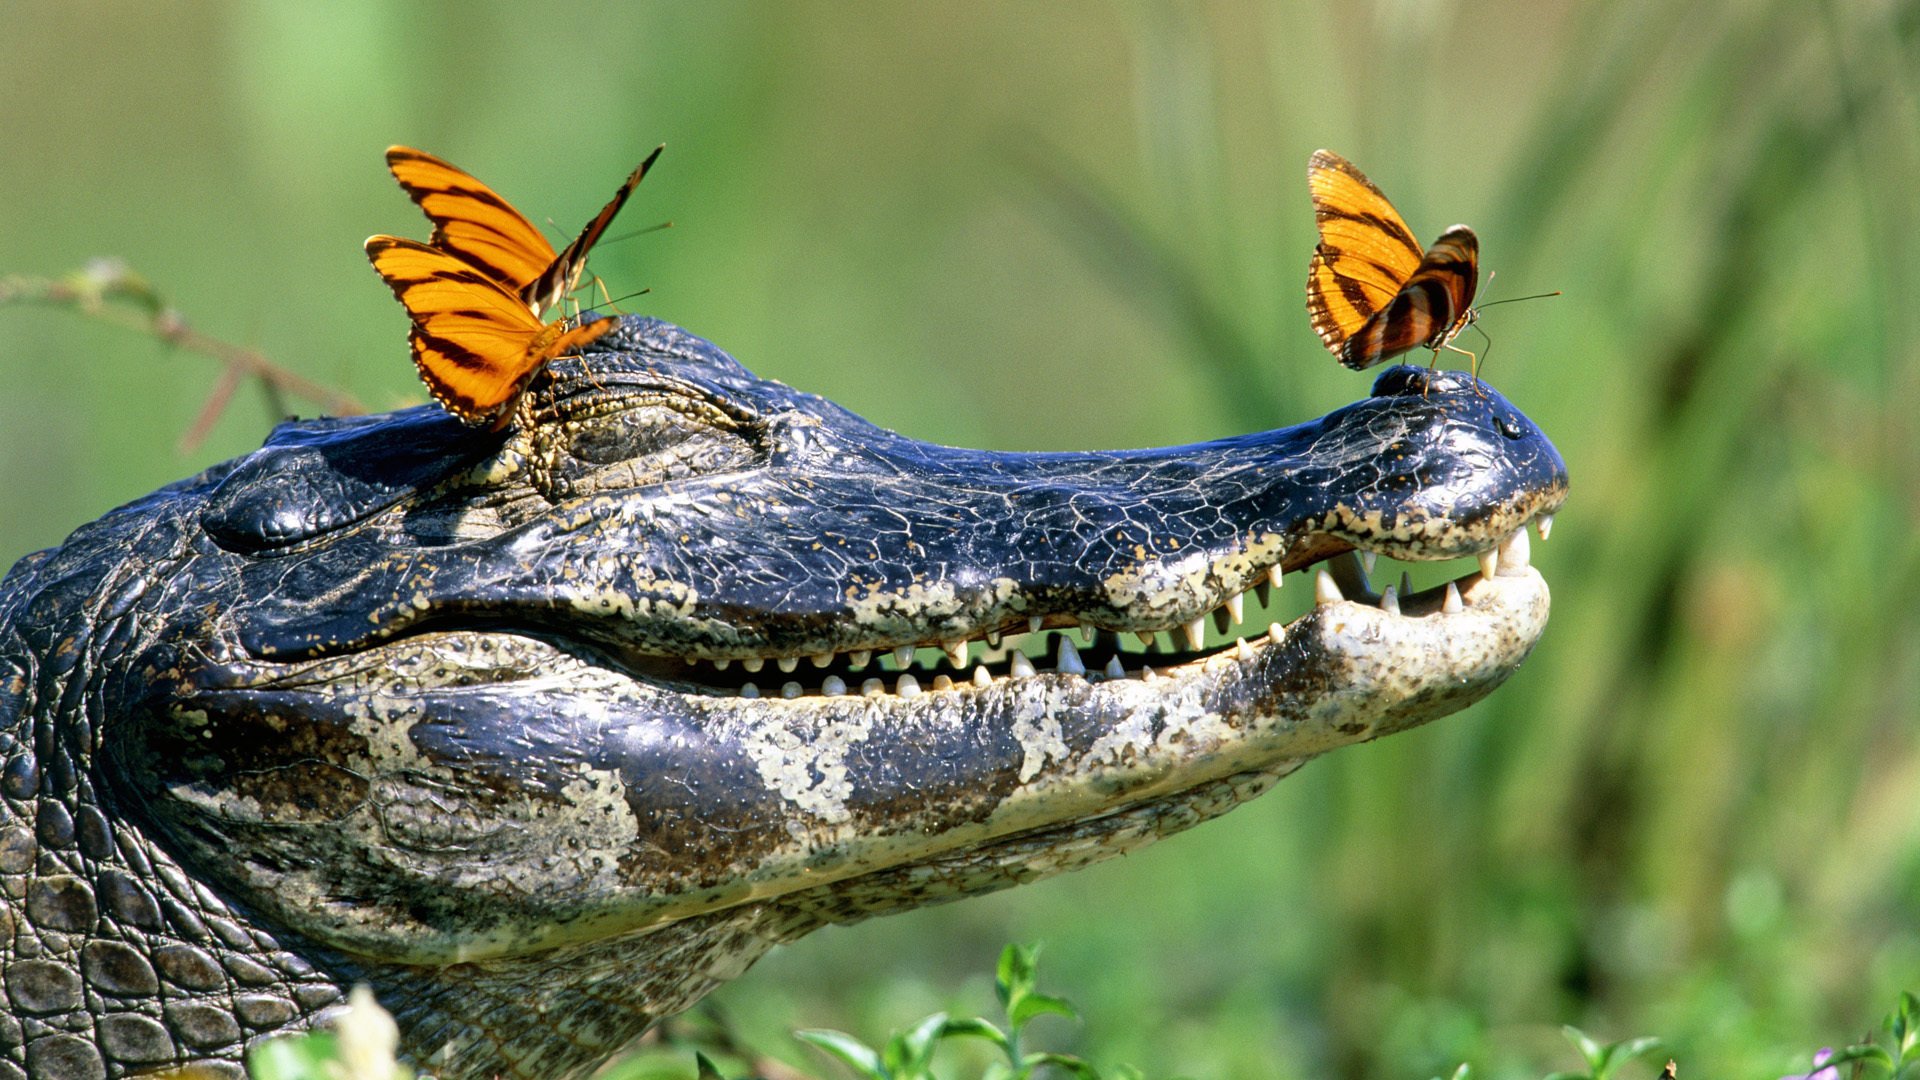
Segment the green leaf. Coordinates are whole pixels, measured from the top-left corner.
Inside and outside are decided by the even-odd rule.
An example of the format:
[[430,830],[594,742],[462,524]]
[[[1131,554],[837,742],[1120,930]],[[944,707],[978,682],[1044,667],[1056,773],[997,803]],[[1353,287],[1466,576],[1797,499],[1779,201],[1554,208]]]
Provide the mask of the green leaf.
[[1602,1060],[1595,1070],[1595,1080],[1607,1080],[1615,1070],[1629,1062],[1644,1055],[1660,1046],[1660,1039],[1653,1037],[1641,1037],[1635,1039],[1609,1044],[1602,1049]]
[[1145,1080],[1145,1074],[1139,1069],[1131,1065],[1122,1063],[1114,1066],[1109,1071],[1110,1080]]
[[1895,1058],[1899,1067],[1916,1058],[1916,1050],[1920,1048],[1920,999],[1911,992],[1902,992],[1896,1012],[1894,1026]]
[[[1451,1075],[1450,1080],[1469,1080],[1470,1072],[1468,1064],[1464,1062],[1457,1066]],[[1433,1080],[1441,1080],[1441,1077],[1434,1077]]]
[[867,1080],[893,1080],[881,1060],[880,1054],[854,1037],[842,1032],[825,1029],[807,1029],[794,1032],[794,1037],[840,1060]]
[[308,1034],[272,1039],[259,1044],[246,1054],[246,1066],[251,1080],[330,1080],[335,1070],[329,1067],[338,1063],[337,1041],[331,1032],[316,1032]]
[[946,1025],[947,1017],[945,1013],[936,1013],[929,1016],[907,1032],[894,1035],[888,1042],[882,1053],[882,1061],[887,1072],[898,1080],[909,1080],[924,1075],[935,1046]]
[[1859,1062],[1878,1065],[1891,1070],[1894,1066],[1892,1055],[1886,1050],[1876,1044],[1866,1043],[1852,1045],[1836,1051],[1823,1063],[1810,1069],[1807,1075],[1826,1069]]
[[1559,1071],[1547,1075],[1543,1080],[1592,1080],[1592,1074],[1588,1072]]
[[724,1077],[704,1053],[696,1051],[697,1080],[724,1080]]
[[986,1020],[977,1018],[961,1018],[947,1021],[941,1034],[946,1037],[972,1037],[985,1039],[993,1043],[1004,1053],[1011,1053],[1010,1040],[997,1026]]
[[1037,993],[1030,993],[1016,997],[1008,1009],[1010,1024],[1016,1029],[1023,1028],[1032,1018],[1044,1014],[1060,1015],[1072,1019],[1078,1019],[1077,1012],[1070,1003],[1058,997]]
[[1588,1064],[1591,1071],[1597,1073],[1604,1061],[1605,1051],[1602,1046],[1579,1029],[1571,1025],[1564,1025],[1562,1030],[1566,1038],[1572,1043]]
[[1038,948],[1009,944],[1003,950],[996,966],[996,994],[1004,1007],[1011,1009],[1011,1001],[1032,991]]
[[1072,1055],[1047,1052],[1042,1052],[1027,1055],[1022,1062],[1023,1067],[1030,1072],[1042,1066],[1050,1066],[1082,1080],[1100,1080],[1100,1073],[1091,1063]]

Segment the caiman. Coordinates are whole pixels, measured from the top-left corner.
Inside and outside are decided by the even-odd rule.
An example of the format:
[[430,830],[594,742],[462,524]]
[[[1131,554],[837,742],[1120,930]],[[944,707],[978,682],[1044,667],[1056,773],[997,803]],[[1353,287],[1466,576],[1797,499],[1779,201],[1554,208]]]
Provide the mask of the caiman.
[[[362,982],[397,1016],[407,1059],[446,1078],[580,1076],[777,945],[820,927],[1004,888],[1114,856],[1230,810],[1325,751],[1422,724],[1480,699],[1516,669],[1544,629],[1549,592],[1529,561],[1526,525],[1544,526],[1566,493],[1566,467],[1542,432],[1495,391],[1462,373],[1394,367],[1360,401],[1300,426],[1168,449],[1008,454],[928,445],[879,428],[824,399],[755,376],[712,345],[662,322],[627,317],[615,332],[536,379],[514,425],[499,434],[466,428],[436,408],[280,425],[262,449],[121,507],[13,567],[0,586],[0,885],[4,885],[0,1077],[111,1078],[192,1062],[232,1076],[251,1041],[321,1023]],[[1480,570],[1414,595],[1367,585],[1365,553],[1419,561],[1479,554]],[[1290,625],[1244,625],[1244,596],[1305,571],[1317,603]]]

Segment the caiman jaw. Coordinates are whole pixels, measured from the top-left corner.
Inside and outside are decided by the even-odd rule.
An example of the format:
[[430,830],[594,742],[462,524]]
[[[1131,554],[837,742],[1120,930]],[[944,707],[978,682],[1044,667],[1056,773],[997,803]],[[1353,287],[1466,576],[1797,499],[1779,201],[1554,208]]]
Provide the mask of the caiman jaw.
[[[683,693],[793,702],[799,708],[844,695],[913,697],[930,693],[975,693],[1036,676],[1060,676],[1095,684],[1124,680],[1146,682],[1201,674],[1229,664],[1250,664],[1314,618],[1331,617],[1364,621],[1370,638],[1449,639],[1474,638],[1489,655],[1531,635],[1507,621],[1515,612],[1532,610],[1536,593],[1544,601],[1545,583],[1530,566],[1530,544],[1524,526],[1477,554],[1481,570],[1418,592],[1409,591],[1406,577],[1376,589],[1368,577],[1374,554],[1357,549],[1293,568],[1276,562],[1258,574],[1256,585],[1227,597],[1210,615],[1181,625],[1122,632],[1076,621],[1072,615],[1031,616],[1027,624],[972,640],[880,651],[825,652],[807,656],[640,661],[652,677]],[[1249,626],[1245,614],[1250,593],[1264,609],[1290,568],[1310,577],[1317,609],[1286,624],[1274,621]],[[1543,539],[1549,534],[1553,515],[1542,513],[1532,520]],[[1306,551],[1323,550],[1343,543],[1330,539],[1300,545]],[[1210,621],[1215,644],[1206,645]]]

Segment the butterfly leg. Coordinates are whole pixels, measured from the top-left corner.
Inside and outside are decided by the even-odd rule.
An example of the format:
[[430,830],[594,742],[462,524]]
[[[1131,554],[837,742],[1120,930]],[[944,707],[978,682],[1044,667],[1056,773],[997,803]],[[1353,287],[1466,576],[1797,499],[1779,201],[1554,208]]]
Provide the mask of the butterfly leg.
[[[1478,373],[1479,357],[1474,352],[1455,346],[1448,342],[1441,346],[1448,350],[1469,357],[1470,365],[1470,374],[1473,378],[1478,379]],[[1436,348],[1434,355],[1436,362],[1438,350]]]

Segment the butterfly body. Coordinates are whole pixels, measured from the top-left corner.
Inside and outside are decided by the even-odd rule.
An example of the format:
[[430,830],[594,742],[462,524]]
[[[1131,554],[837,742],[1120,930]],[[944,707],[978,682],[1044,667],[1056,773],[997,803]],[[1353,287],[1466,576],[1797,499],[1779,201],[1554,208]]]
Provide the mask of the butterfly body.
[[613,320],[604,316],[574,325],[568,320],[544,321],[541,316],[577,288],[590,251],[664,148],[656,148],[625,180],[614,196],[563,251],[556,252],[540,231],[492,189],[441,158],[409,147],[393,146],[386,153],[392,175],[434,224],[428,244],[389,236],[373,236],[365,244],[370,261],[406,309],[412,322],[409,339],[417,369],[435,399],[466,423],[501,428],[511,419],[514,404],[537,372],[550,360],[585,346],[612,328]]
[[1472,304],[1477,285],[1478,239],[1469,227],[1458,224],[1446,230],[1432,246],[1423,250],[1384,194],[1349,161],[1329,151],[1319,150],[1309,160],[1309,185],[1320,239],[1311,261],[1307,287],[1309,315],[1314,329],[1342,364],[1359,370],[1416,348],[1442,349],[1476,317]]

